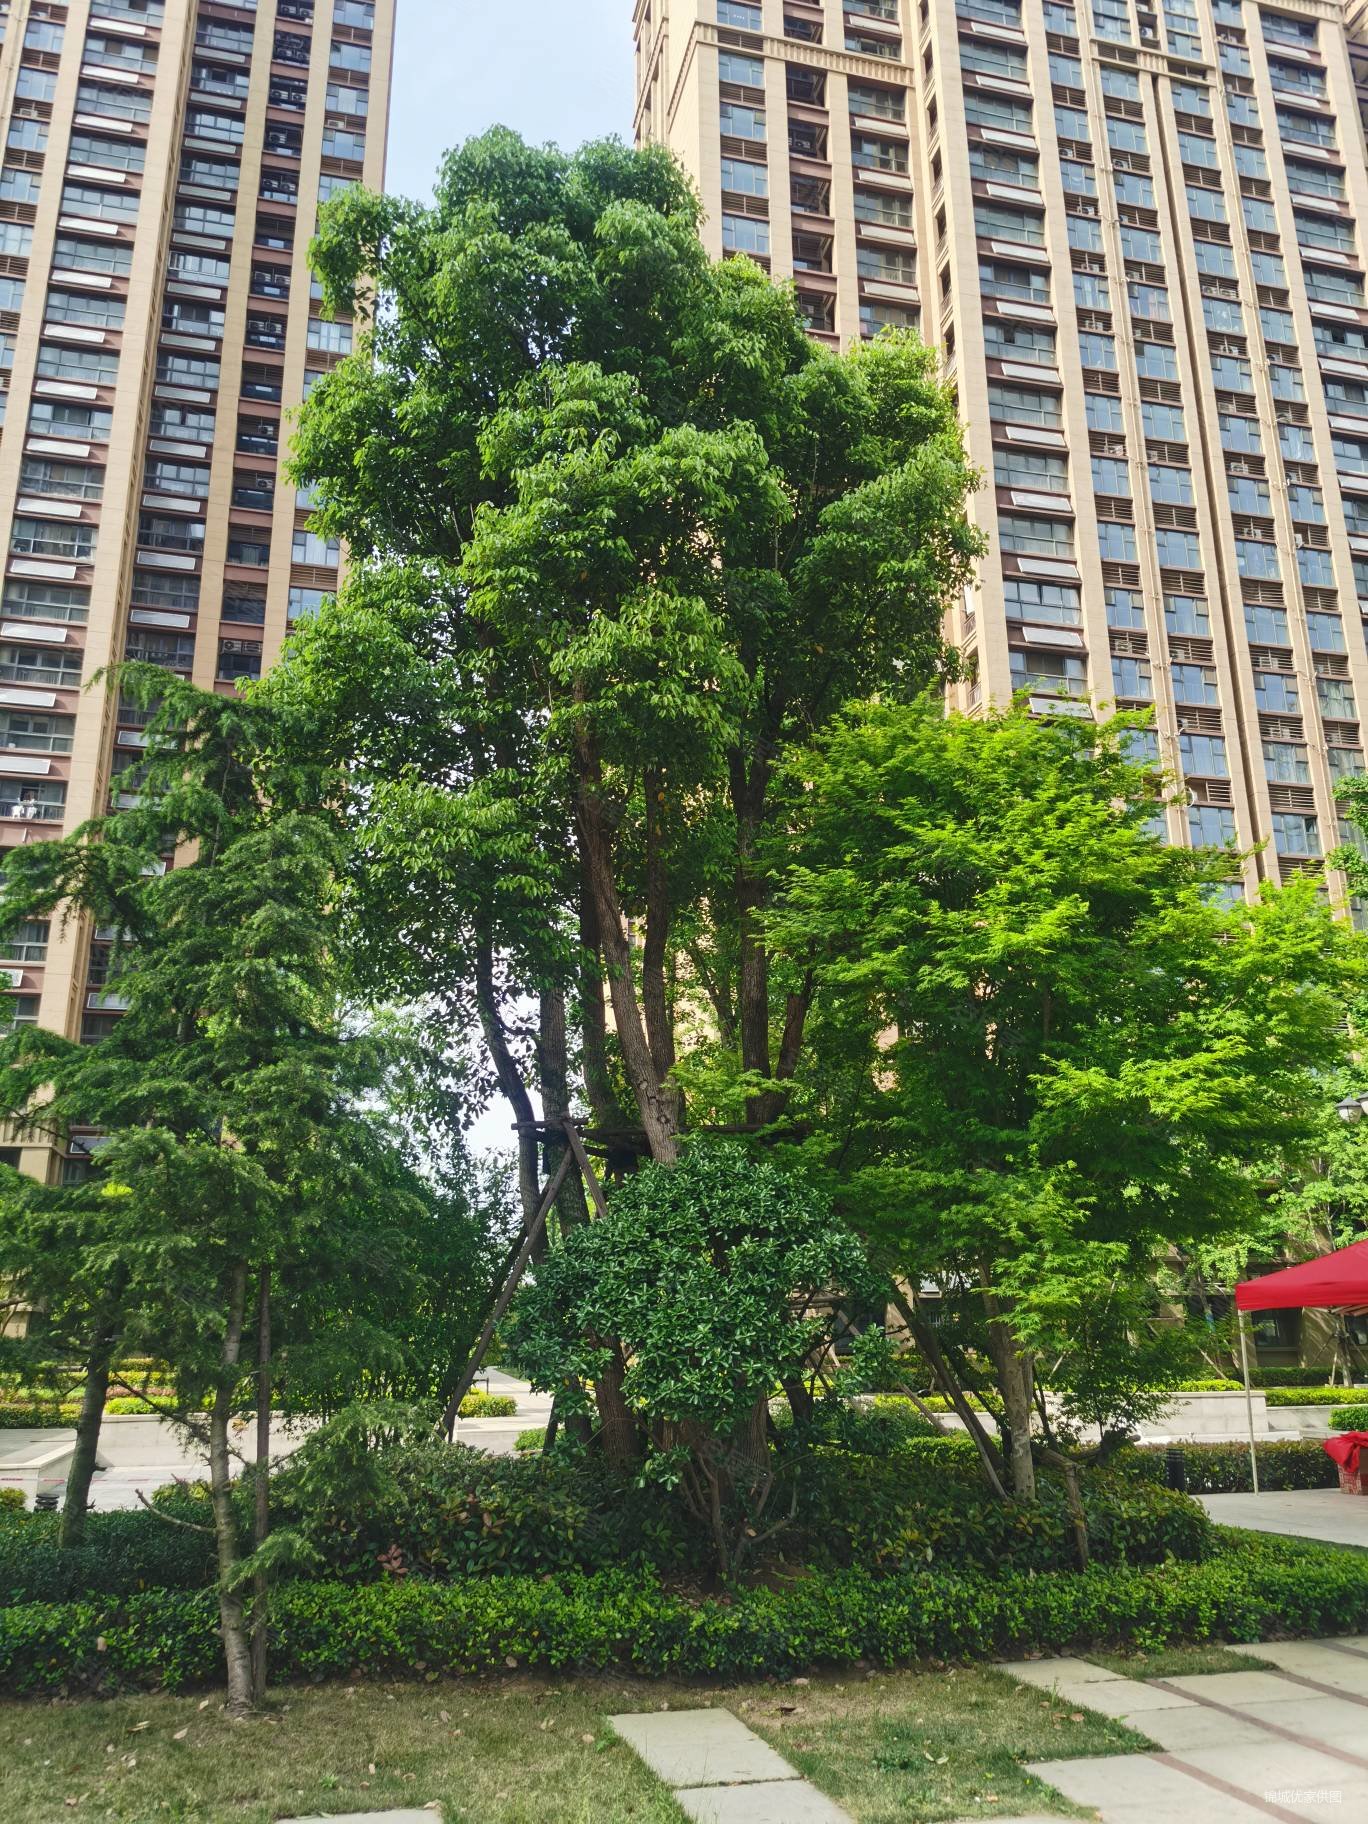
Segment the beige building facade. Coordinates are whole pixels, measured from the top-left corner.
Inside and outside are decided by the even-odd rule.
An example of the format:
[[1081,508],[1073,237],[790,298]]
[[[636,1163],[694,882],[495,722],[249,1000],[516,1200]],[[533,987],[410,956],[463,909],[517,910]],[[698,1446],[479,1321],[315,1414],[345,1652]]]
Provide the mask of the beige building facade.
[[[144,738],[137,710],[93,677],[121,657],[144,659],[224,693],[273,662],[292,622],[336,586],[339,552],[307,530],[307,505],[280,474],[292,409],[351,346],[352,325],[324,315],[306,260],[321,201],[347,183],[383,181],[395,0],[14,0],[0,7],[0,409],[0,553],[0,849],[52,838],[134,791]],[[97,1040],[121,1011],[104,989],[109,943],[101,931],[55,921],[4,934],[0,970],[10,1018]],[[0,1157],[44,1177],[79,1177],[88,1158],[79,1144],[68,1154],[11,1145]]]
[[744,251],[793,284],[812,333],[834,345],[907,324],[943,350],[984,482],[972,508],[991,550],[950,631],[971,667],[954,700],[967,711],[1024,689],[1039,712],[1090,716],[1109,705],[1155,708],[1154,754],[1184,783],[1184,802],[1165,813],[1171,841],[1258,849],[1243,870],[1245,889],[1312,867],[1342,839],[1332,791],[1339,776],[1364,769],[1363,720],[1368,704],[1368,313],[1363,258],[1368,179],[1354,65],[1368,78],[1342,7],[1321,0],[637,0],[637,138],[671,145],[700,184],[710,251]]

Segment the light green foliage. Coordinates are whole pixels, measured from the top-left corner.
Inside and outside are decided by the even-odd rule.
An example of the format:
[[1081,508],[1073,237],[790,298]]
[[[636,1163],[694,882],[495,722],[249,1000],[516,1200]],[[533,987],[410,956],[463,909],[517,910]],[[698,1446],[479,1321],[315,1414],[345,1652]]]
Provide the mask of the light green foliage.
[[[499,1087],[516,1100],[534,1064],[505,1007],[517,991],[613,999],[613,1042],[584,1020],[585,1084],[600,1122],[621,1128],[620,1094],[661,1159],[675,1156],[680,1113],[673,1067],[684,1043],[701,1051],[700,1007],[756,1095],[793,1068],[770,1032],[790,982],[771,983],[757,914],[765,889],[751,858],[767,818],[774,757],[858,693],[922,682],[942,664],[941,616],[978,546],[962,510],[971,482],[951,394],[914,338],[893,336],[840,356],[809,339],[791,297],[746,260],[709,264],[698,240],[698,199],[667,153],[603,142],[570,156],[529,147],[501,128],[449,155],[431,209],[350,191],[324,211],[314,254],[332,305],[373,313],[363,345],[314,389],[303,413],[294,469],[320,500],[317,524],[348,540],[354,562],[342,599],[301,630],[267,690],[310,720],[315,751],[347,755],[367,865],[354,880],[349,914],[377,979],[479,1018]],[[626,918],[639,921],[641,948],[628,947]]]
[[1359,942],[1318,903],[1312,880],[1267,893],[1257,907],[1225,909],[1210,890],[1227,862],[1165,846],[1149,833],[1153,778],[1125,755],[1123,727],[1035,720],[1020,710],[976,720],[943,719],[938,704],[861,710],[823,737],[791,772],[796,854],[776,856],[780,898],[770,933],[785,955],[817,973],[815,1067],[804,1086],[814,1158],[840,1153],[848,1179],[841,1198],[890,1265],[911,1281],[939,1277],[964,1305],[984,1283],[1008,1322],[1016,1351],[1040,1352],[1048,1380],[1070,1391],[1078,1415],[1106,1422],[1105,1399],[1127,1416],[1159,1363],[1128,1363],[1123,1345],[1143,1314],[1135,1300],[1160,1252],[1171,1244],[1239,1232],[1257,1218],[1269,1162],[1301,1157],[1314,1138],[1325,1089],[1317,1074],[1341,1063],[1343,1006],[1360,978]]

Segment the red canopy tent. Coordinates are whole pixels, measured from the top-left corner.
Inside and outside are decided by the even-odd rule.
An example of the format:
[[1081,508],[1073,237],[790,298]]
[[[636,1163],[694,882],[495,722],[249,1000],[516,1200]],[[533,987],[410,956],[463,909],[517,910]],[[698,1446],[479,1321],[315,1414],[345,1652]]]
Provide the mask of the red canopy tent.
[[1368,1240],[1357,1242],[1326,1256],[1237,1285],[1235,1297],[1238,1310],[1249,1311],[1289,1308],[1355,1309],[1368,1307]]
[[[1368,1239],[1350,1245],[1326,1256],[1237,1285],[1234,1299],[1238,1312],[1301,1308],[1353,1310],[1368,1310]],[[1250,1438],[1250,1450],[1254,1492],[1259,1489],[1246,1329],[1241,1319],[1240,1338]]]

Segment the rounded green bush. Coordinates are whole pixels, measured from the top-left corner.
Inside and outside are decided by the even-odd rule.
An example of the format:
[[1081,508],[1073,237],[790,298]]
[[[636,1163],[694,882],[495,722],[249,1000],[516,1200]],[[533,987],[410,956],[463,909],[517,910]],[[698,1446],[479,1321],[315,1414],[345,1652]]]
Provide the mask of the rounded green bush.
[[1334,1431],[1344,1432],[1368,1431],[1368,1403],[1344,1405],[1331,1412],[1329,1422]]

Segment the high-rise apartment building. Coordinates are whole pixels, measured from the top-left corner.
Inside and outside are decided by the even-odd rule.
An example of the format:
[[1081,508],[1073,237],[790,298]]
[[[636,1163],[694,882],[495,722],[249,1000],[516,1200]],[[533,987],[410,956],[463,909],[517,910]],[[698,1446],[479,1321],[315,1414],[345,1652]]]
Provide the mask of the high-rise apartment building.
[[950,631],[972,668],[954,699],[965,710],[1025,688],[1041,713],[1092,715],[1094,704],[1155,707],[1155,753],[1185,785],[1185,803],[1166,813],[1172,841],[1264,847],[1245,867],[1245,887],[1314,865],[1342,839],[1332,791],[1339,776],[1363,769],[1368,677],[1368,309],[1364,273],[1368,179],[1353,55],[1368,87],[1368,59],[1342,6],[1314,0],[638,0],[638,137],[672,146],[701,186],[710,251],[744,251],[793,284],[813,334],[846,344],[887,324],[912,325],[943,350],[985,483],[972,508],[991,550]]
[[[134,708],[92,677],[123,657],[144,659],[223,692],[272,662],[291,622],[336,585],[339,551],[307,530],[307,505],[279,475],[292,409],[351,345],[352,325],[323,314],[306,260],[320,202],[352,181],[378,185],[383,173],[395,0],[16,0],[0,5],[0,411],[0,848],[46,839],[100,812],[135,785],[143,738]],[[11,1018],[97,1039],[119,1012],[104,988],[111,933],[53,922],[5,933],[0,953]],[[41,1176],[80,1174],[84,1162],[29,1144],[0,1154]]]

